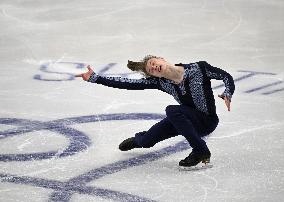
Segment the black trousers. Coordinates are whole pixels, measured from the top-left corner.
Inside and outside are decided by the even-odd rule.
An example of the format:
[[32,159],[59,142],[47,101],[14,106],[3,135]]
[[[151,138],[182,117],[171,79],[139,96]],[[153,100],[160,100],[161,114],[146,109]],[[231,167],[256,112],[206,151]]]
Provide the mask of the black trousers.
[[182,135],[186,138],[193,150],[193,151],[202,153],[209,151],[205,141],[201,138],[207,135],[214,131],[218,124],[219,120],[217,115],[207,115],[204,113],[185,105],[170,105],[166,107],[166,113],[167,117],[162,120],[154,125],[147,131],[136,133],[135,138],[135,143],[144,148],[148,148],[153,146],[157,143],[164,140],[178,135]]

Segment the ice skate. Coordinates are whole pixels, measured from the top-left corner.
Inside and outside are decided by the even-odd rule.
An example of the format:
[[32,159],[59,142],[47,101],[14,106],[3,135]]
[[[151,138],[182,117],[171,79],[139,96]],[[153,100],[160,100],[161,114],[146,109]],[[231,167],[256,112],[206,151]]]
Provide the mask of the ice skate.
[[135,143],[134,138],[135,137],[130,137],[132,138],[129,138],[125,140],[119,145],[119,149],[122,151],[126,151],[136,148],[141,148],[140,146]]
[[209,152],[205,153],[201,153],[191,152],[188,157],[187,157],[179,162],[179,168],[182,170],[199,170],[203,169],[212,168],[213,166],[210,162],[211,153]]

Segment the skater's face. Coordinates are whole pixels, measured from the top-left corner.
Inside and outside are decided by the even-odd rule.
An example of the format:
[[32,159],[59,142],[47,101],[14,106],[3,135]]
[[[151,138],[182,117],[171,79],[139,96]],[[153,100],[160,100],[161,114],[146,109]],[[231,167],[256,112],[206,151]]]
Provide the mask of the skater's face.
[[153,76],[158,77],[159,77],[159,78],[163,76],[165,71],[167,62],[166,61],[164,58],[152,58],[147,61],[146,69],[147,73]]

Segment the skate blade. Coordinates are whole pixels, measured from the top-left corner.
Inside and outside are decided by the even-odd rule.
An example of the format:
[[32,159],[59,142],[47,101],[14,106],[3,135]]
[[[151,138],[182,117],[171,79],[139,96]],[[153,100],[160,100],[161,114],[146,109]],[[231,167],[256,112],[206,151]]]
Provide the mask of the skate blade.
[[196,171],[201,170],[208,169],[213,167],[213,164],[208,163],[206,164],[199,164],[195,166],[187,167],[183,166],[179,166],[179,170],[182,171]]

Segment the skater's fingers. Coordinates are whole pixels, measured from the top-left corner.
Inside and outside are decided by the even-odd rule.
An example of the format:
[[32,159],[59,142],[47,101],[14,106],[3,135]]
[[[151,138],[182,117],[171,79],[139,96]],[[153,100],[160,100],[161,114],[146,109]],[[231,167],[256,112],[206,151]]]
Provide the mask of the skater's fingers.
[[227,108],[228,110],[229,112],[230,110],[230,102],[231,102],[229,98],[227,96],[223,95],[218,95],[218,97],[224,100]]
[[230,111],[230,103],[225,104],[227,105],[228,111]]
[[225,99],[225,103],[228,109],[229,112],[230,110],[230,103],[231,103],[229,99],[227,97],[223,98]]
[[74,76],[76,77],[83,77],[83,74],[78,74],[76,75]]
[[93,73],[93,70],[90,66],[89,64],[87,67],[88,71],[92,71]]
[[225,102],[226,102],[230,103],[231,101],[231,99],[226,96],[224,96],[224,98]]

